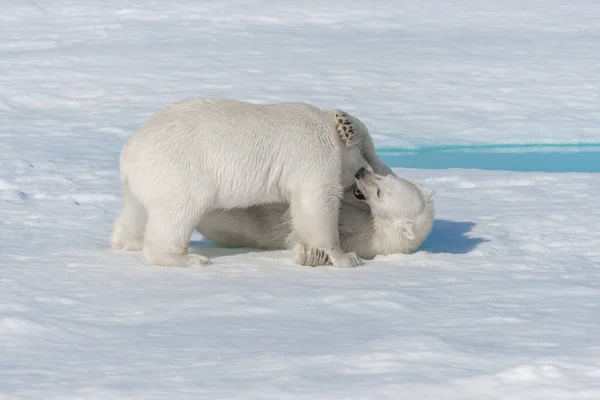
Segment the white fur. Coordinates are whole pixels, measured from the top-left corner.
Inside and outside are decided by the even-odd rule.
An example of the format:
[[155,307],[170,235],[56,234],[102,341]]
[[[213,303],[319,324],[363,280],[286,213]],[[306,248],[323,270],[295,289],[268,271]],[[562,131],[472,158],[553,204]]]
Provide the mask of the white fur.
[[[336,129],[347,148],[341,148],[342,155],[350,158],[357,156],[347,149],[356,146],[362,150],[360,156],[371,161],[375,173],[362,169],[355,174],[356,185],[345,192],[342,200],[339,221],[340,244],[345,251],[357,253],[360,257],[370,259],[379,254],[410,253],[417,249],[430,233],[434,218],[433,196],[435,192],[419,183],[415,184],[395,176],[392,170],[377,157],[372,140],[365,126],[358,120],[339,110],[336,114]],[[281,249],[287,248],[292,250],[297,263],[307,265],[321,265],[331,263],[323,249],[307,248],[291,230],[288,203],[277,203],[246,208],[225,210],[213,210],[205,215],[197,229],[208,239],[223,246]],[[354,189],[359,189],[365,199],[358,199]]]
[[[304,103],[288,103],[261,105],[231,100],[209,99],[189,99],[165,107],[144,123],[125,145],[121,153],[120,168],[123,193],[123,205],[111,236],[111,244],[115,249],[142,250],[149,264],[187,266],[201,265],[210,262],[205,256],[188,253],[189,241],[194,227],[204,228],[205,216],[212,210],[242,208],[277,202],[288,204],[292,230],[298,242],[310,248],[323,249],[334,266],[354,266],[363,263],[358,257],[341,249],[338,228],[340,202],[344,189],[352,185],[354,172],[366,164],[361,154],[365,146],[348,146],[341,140],[336,128],[336,111],[322,110]],[[365,127],[354,118],[355,126]]]
[[[342,250],[348,252],[355,252],[360,258],[371,259],[378,255],[413,252],[419,247],[430,233],[434,219],[433,190],[392,175],[380,175],[374,172],[365,171],[356,181],[356,185],[366,197],[365,201],[357,200],[352,189],[346,191],[342,200],[339,222],[339,231]],[[288,204],[280,203],[266,206],[257,206],[243,209],[215,210],[206,214],[197,229],[208,239],[219,245],[229,247],[251,247],[269,249],[291,249],[298,263],[308,265],[322,265],[330,263],[327,255],[318,249],[304,246],[295,239],[288,219]]]

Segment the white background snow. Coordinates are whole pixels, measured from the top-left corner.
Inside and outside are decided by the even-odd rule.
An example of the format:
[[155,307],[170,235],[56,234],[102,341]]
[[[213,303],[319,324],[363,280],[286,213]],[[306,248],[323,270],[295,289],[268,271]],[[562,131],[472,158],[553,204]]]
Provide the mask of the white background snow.
[[418,254],[381,257],[358,269],[308,268],[294,265],[287,253],[218,249],[194,236],[194,249],[213,258],[211,267],[192,269],[149,267],[138,254],[110,251],[107,240],[119,205],[118,154],[126,138],[152,113],[169,102],[192,96],[221,96],[263,102],[298,100],[349,110],[368,124],[379,147],[413,147],[431,144],[546,143],[598,142],[600,137],[600,7],[595,0],[515,0],[293,1],[230,0],[215,2],[177,1],[5,1],[0,2],[0,398],[47,399],[569,399],[600,399],[600,215],[597,210],[600,175],[466,170],[395,170],[402,176],[423,181],[436,190],[437,222],[430,237]]

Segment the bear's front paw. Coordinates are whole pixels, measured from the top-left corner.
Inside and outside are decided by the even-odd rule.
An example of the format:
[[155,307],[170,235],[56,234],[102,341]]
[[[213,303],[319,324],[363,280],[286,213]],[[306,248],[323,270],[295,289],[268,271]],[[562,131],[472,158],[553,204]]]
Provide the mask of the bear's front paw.
[[299,265],[308,265],[306,264],[307,258],[307,253],[306,249],[303,245],[297,244],[295,244],[292,249],[293,258],[295,263]]
[[186,266],[191,267],[202,266],[211,264],[211,262],[209,258],[201,255],[199,254],[191,253],[186,256],[187,260],[185,267]]
[[329,253],[329,258],[332,264],[333,265],[339,267],[354,267],[364,265],[363,259],[360,259],[356,253],[345,253],[341,251],[334,250]]
[[318,249],[312,248],[307,250],[306,255],[306,261],[304,265],[313,266],[313,267],[318,266],[331,265],[328,254],[322,249]]
[[315,266],[331,265],[328,254],[325,250],[313,248],[309,249],[301,245],[295,245],[292,251],[294,256],[294,260],[296,264],[317,267]]
[[336,124],[336,128],[339,134],[341,139],[345,142],[347,147],[353,146],[359,143],[360,139],[359,136],[354,129],[350,116],[344,111],[339,110],[335,112]]
[[176,267],[194,267],[207,265],[211,263],[208,258],[199,254],[190,253],[188,254],[177,254],[154,252],[145,246],[144,251],[146,260],[150,265]]

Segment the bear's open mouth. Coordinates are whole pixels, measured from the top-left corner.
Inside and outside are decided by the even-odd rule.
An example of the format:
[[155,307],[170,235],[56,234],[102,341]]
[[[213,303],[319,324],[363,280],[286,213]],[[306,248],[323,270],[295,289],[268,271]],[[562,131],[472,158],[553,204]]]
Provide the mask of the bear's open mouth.
[[362,192],[357,188],[354,189],[354,194],[357,199],[362,200],[366,200],[366,198]]

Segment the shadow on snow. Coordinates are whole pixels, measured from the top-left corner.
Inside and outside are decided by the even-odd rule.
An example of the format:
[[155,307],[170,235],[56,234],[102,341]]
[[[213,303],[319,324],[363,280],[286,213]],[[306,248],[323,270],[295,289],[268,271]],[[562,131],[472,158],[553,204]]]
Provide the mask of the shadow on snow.
[[[418,251],[430,253],[466,254],[473,251],[479,244],[490,241],[487,239],[468,236],[476,224],[470,221],[453,221],[436,219],[430,234]],[[208,240],[195,240],[190,243],[191,251],[200,253],[210,258],[243,254],[264,252],[277,250],[270,250],[247,248],[243,247],[235,248],[218,247]]]
[[418,250],[423,252],[436,253],[465,254],[470,252],[476,248],[480,243],[488,242],[488,239],[466,236],[473,229],[476,224],[470,221],[454,221],[435,219],[431,233]]

